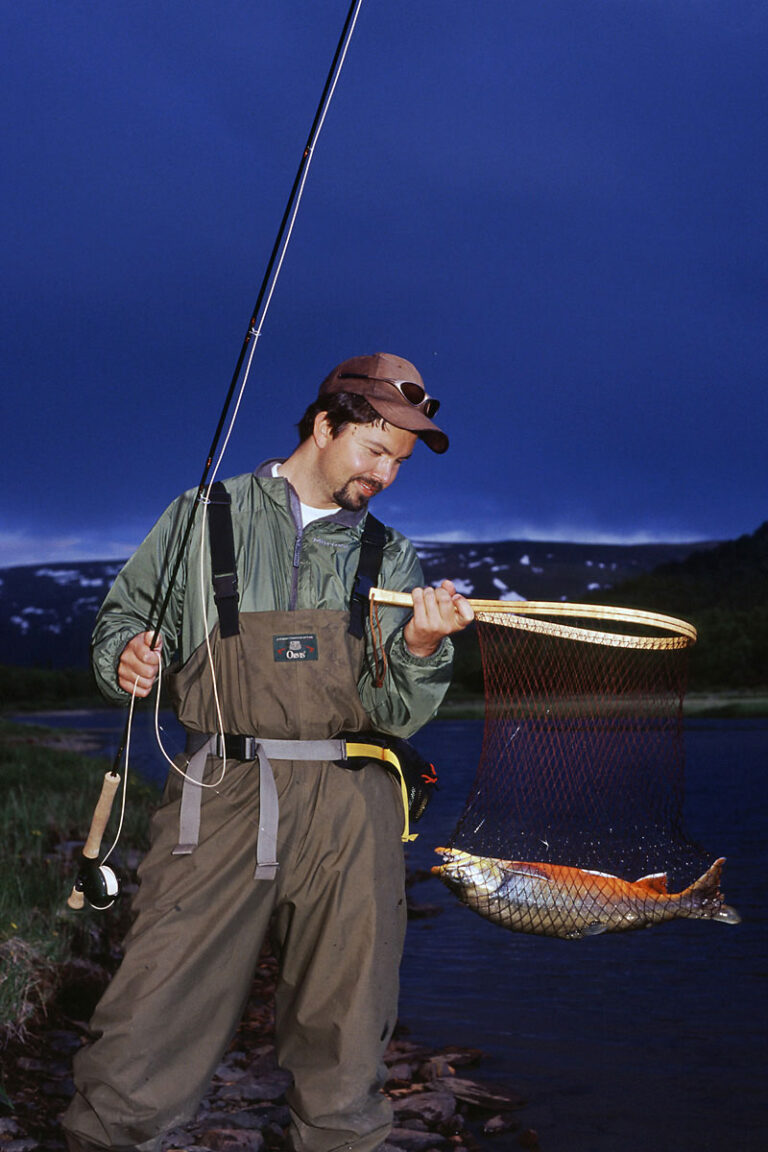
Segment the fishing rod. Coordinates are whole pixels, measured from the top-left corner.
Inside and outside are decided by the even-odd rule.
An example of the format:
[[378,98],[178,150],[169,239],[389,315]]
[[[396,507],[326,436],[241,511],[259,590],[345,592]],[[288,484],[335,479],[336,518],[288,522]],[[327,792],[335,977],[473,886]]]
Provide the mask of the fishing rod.
[[[162,592],[162,580],[158,583],[148,615],[150,623],[157,613],[156,622],[147,628],[152,634],[150,650],[156,650],[179,571],[193,530],[198,506],[205,502],[209,478],[231,406],[240,380],[238,405],[243,393],[255,350],[280,272],[295,221],[317,141],[323,126],[349,48],[363,0],[351,0],[307,139],[283,213],[226,395],[182,536],[178,545],[165,592]],[[77,878],[67,904],[73,908],[83,908],[84,898],[97,907],[109,907],[118,892],[112,891],[114,872],[110,869],[96,864],[115,793],[120,780],[119,770],[128,743],[132,716],[129,711],[112,767],[106,775],[87,841],[82,854]],[[220,463],[237,415],[236,408],[216,466]],[[106,898],[110,899],[110,904],[96,903]]]
[[[251,343],[258,340],[290,236],[288,226],[293,224],[316,141],[322,128],[363,0],[352,0],[333,58],[285,208],[229,386],[198,486],[197,496],[191,507],[186,527],[179,546],[167,588],[160,607],[151,648],[155,648],[168,607],[175,582],[191,533],[198,505],[202,500],[207,481],[246,357]],[[150,610],[150,618],[155,613],[160,587]]]

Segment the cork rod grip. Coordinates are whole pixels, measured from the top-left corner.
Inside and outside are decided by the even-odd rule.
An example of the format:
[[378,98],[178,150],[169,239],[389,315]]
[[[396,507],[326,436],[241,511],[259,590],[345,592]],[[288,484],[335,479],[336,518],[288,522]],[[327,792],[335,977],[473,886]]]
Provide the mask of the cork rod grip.
[[[94,811],[89,831],[82,853],[87,859],[95,860],[98,856],[103,836],[110,816],[115,794],[120,783],[121,778],[118,773],[110,771],[105,774],[100,795]],[[75,885],[67,901],[68,906],[76,911],[84,907],[84,894]]]

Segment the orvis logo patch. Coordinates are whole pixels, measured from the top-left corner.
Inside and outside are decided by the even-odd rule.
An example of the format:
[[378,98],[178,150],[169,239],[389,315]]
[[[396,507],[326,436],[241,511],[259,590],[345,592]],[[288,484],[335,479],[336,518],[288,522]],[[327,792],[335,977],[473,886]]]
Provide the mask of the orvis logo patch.
[[300,635],[282,635],[273,637],[273,645],[274,661],[279,662],[286,662],[318,660],[318,646],[316,634],[302,634]]

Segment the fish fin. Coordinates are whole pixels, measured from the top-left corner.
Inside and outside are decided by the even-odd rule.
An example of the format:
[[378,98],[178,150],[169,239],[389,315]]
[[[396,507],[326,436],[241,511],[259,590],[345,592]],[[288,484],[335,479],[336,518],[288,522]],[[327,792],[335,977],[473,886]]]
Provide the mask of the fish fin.
[[589,937],[601,934],[607,931],[607,925],[600,922],[593,922],[584,928],[581,933],[581,937]]
[[723,864],[725,863],[725,858],[718,858],[708,870],[684,891],[681,895],[694,896],[700,899],[716,899],[720,897],[719,888]]
[[692,900],[696,910],[693,914],[703,918],[715,919],[725,923],[736,924],[742,920],[737,911],[724,903],[719,885],[725,858],[718,858],[708,870],[682,893],[680,898],[687,897]]
[[654,892],[666,895],[668,894],[667,881],[667,873],[656,873],[647,875],[640,878],[634,882],[635,886],[642,887]]
[[602,934],[608,930],[607,925],[595,921],[585,927],[562,933],[562,939],[574,940],[581,939]]

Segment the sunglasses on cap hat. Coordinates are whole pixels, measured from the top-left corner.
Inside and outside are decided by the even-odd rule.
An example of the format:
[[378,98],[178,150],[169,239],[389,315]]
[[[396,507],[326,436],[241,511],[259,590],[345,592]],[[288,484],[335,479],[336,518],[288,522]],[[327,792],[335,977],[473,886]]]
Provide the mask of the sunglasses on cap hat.
[[370,376],[359,373],[340,373],[337,379],[342,380],[346,379],[375,380],[389,384],[396,388],[402,397],[414,407],[421,411],[428,418],[433,417],[440,407],[440,401],[428,395],[426,391],[422,385],[413,381]]

